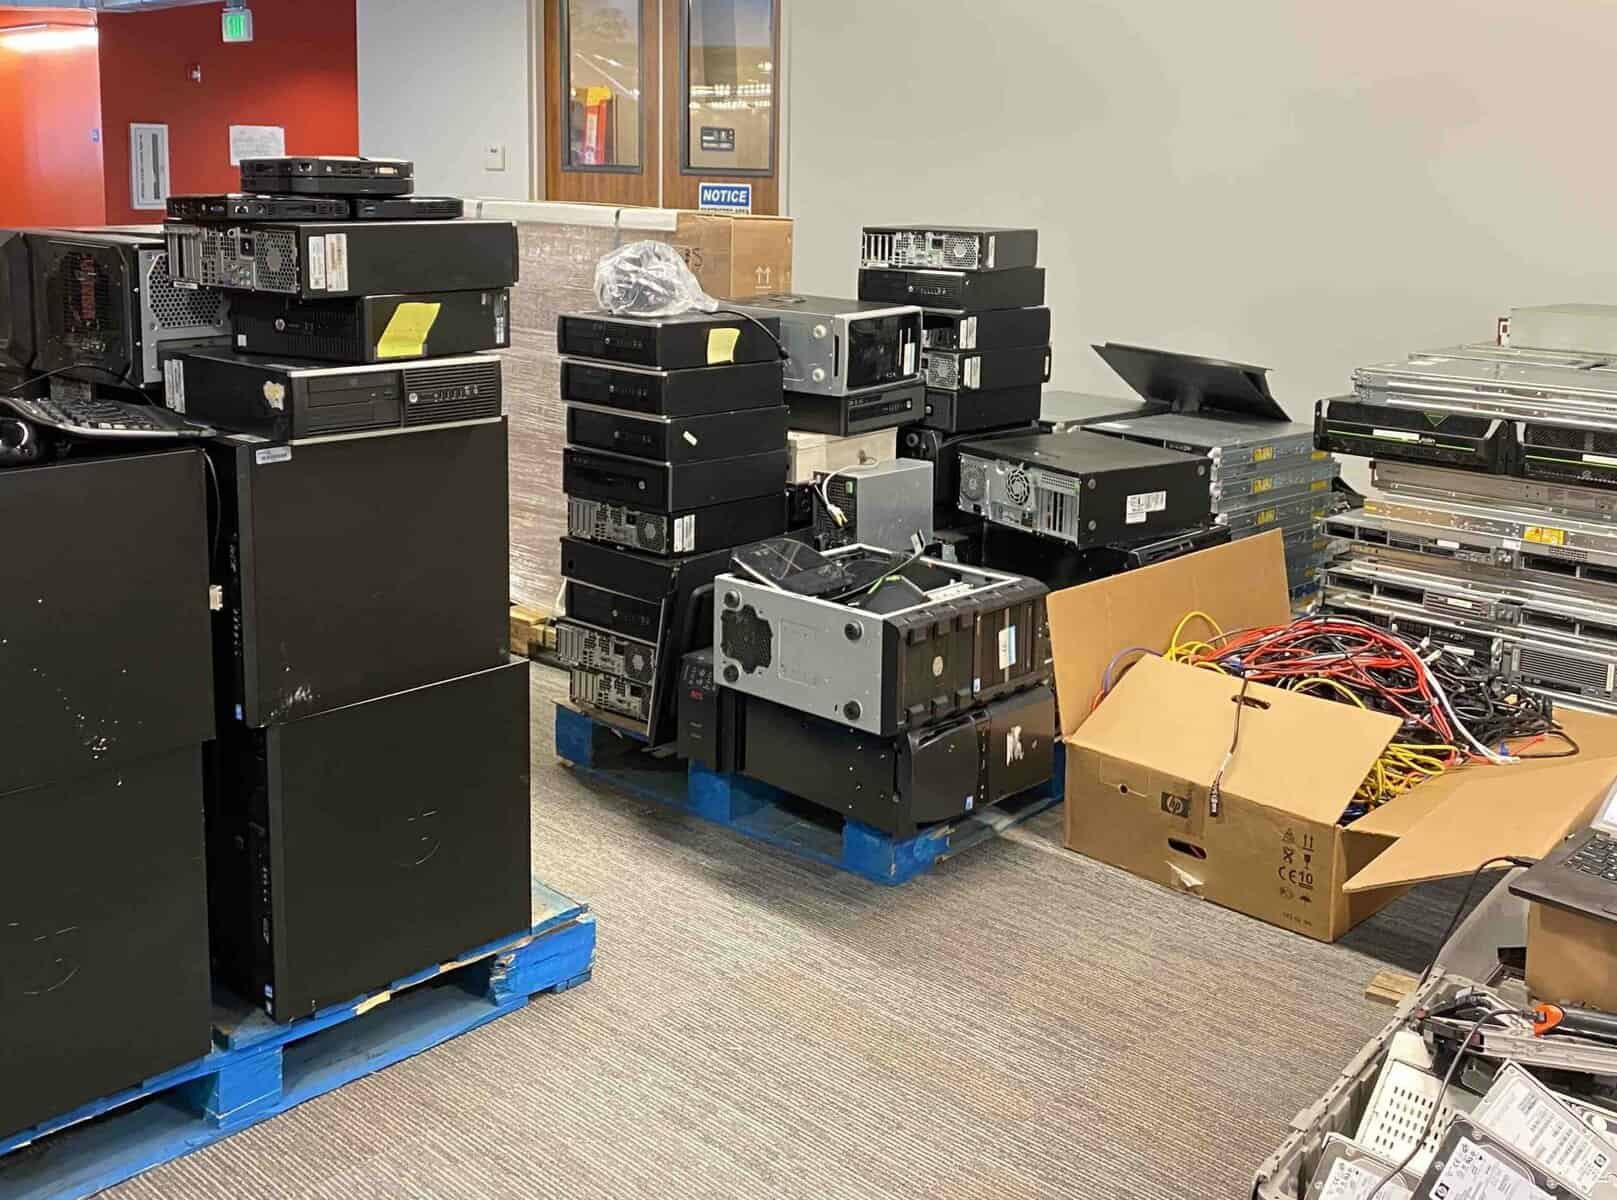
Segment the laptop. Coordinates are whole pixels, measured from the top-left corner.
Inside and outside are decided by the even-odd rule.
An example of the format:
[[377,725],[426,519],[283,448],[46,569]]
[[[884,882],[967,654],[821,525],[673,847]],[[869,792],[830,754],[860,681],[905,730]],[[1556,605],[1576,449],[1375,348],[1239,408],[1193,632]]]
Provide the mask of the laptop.
[[1603,801],[1600,811],[1589,827],[1567,839],[1540,862],[1512,881],[1509,891],[1520,897],[1599,919],[1617,920],[1617,782],[1613,782]]

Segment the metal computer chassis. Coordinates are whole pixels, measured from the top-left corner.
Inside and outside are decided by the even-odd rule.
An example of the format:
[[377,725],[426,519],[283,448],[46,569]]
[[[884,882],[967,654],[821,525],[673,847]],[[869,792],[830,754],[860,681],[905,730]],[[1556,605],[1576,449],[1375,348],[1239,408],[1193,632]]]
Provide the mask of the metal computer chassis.
[[[1048,679],[1047,586],[1020,576],[923,557],[916,562],[944,573],[952,580],[903,609],[885,613],[789,592],[735,573],[718,576],[714,622],[715,670],[725,686],[867,732],[888,737]],[[881,552],[856,544],[827,552],[828,559]]]
[[1435,614],[1420,605],[1366,594],[1351,582],[1345,588],[1340,571],[1327,567],[1320,601],[1325,609],[1356,616],[1388,629],[1409,640],[1452,646],[1494,671],[1535,690],[1547,689],[1577,705],[1604,709],[1617,704],[1617,644],[1599,642],[1584,632],[1589,627],[1580,621],[1572,634],[1552,636],[1538,629],[1527,630],[1482,619]]
[[1363,508],[1367,514],[1460,533],[1479,534],[1500,538],[1507,549],[1531,546],[1558,549],[1579,554],[1598,555],[1617,563],[1617,524],[1530,510],[1514,511],[1499,505],[1488,505],[1389,495],[1367,499]]
[[1518,509],[1545,509],[1566,515],[1575,520],[1600,520],[1617,522],[1617,493],[1609,489],[1548,481],[1479,474],[1460,474],[1444,468],[1376,460],[1371,476],[1376,489],[1408,499],[1425,499]]
[[1438,560],[1479,565],[1500,571],[1519,572],[1526,579],[1545,581],[1571,581],[1591,585],[1617,584],[1617,555],[1523,541],[1497,534],[1455,529],[1375,515],[1359,509],[1326,517],[1323,529],[1329,536],[1350,542],[1355,548],[1394,550]]

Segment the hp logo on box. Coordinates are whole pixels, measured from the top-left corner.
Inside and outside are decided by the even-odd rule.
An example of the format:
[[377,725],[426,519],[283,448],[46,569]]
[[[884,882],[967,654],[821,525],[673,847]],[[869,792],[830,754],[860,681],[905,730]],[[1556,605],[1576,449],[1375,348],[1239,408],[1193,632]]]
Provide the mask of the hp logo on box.
[[752,207],[752,184],[700,183],[699,188],[699,210],[750,214]]

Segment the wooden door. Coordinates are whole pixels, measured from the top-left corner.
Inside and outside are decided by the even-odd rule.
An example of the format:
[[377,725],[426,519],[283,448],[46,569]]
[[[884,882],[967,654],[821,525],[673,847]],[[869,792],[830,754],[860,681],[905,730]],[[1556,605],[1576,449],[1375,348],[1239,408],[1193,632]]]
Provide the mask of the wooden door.
[[697,209],[702,182],[751,183],[754,214],[778,214],[780,27],[781,0],[660,0],[662,61],[665,69],[662,91],[662,206]]
[[659,205],[662,176],[659,141],[662,94],[659,57],[661,12],[659,0],[544,0],[546,198],[554,200],[649,206]]

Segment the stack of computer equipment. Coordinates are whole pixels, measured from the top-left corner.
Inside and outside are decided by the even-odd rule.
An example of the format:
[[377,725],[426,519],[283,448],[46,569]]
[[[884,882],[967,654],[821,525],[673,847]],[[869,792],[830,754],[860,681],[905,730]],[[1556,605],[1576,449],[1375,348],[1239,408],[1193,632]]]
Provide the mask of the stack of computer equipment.
[[560,315],[561,394],[567,405],[563,481],[568,504],[568,535],[561,540],[562,612],[556,627],[558,656],[570,671],[570,700],[581,712],[656,746],[673,740],[680,659],[688,650],[710,644],[713,579],[728,566],[732,547],[782,534],[786,527],[786,485],[790,462],[782,322],[771,316],[724,311],[651,318],[593,312]]
[[1452,651],[1570,706],[1617,712],[1617,308],[1590,304],[1514,309],[1502,340],[1441,349],[1356,370],[1354,394],[1319,402],[1315,425],[1321,448],[1372,458],[1375,492],[1361,508],[1331,518],[1326,530],[1346,543],[1346,554],[1327,569],[1323,604]]
[[245,197],[173,199],[166,241],[175,279],[231,296],[232,345],[158,352],[168,407],[221,430],[208,449],[215,515],[211,569],[220,595],[214,621],[218,711],[207,782],[210,923],[216,976],[281,1020],[306,1015],[528,926],[530,915],[529,725],[527,667],[507,655],[508,557],[507,439],[498,348],[507,342],[507,290],[517,277],[516,229],[506,222],[457,220],[427,204],[430,219],[409,219],[410,164],[389,160],[300,159],[242,165]]
[[46,440],[61,439],[51,449],[81,448],[101,442],[205,437],[209,431],[168,413],[161,405],[161,351],[180,345],[222,344],[229,333],[229,303],[224,295],[187,288],[173,276],[165,240],[155,230],[85,229],[0,230],[0,396],[8,418],[24,422],[41,436],[26,445],[37,455]]
[[776,538],[739,549],[714,584],[717,597],[711,628],[712,648],[687,655],[680,674],[678,748],[683,755],[711,770],[743,773],[829,811],[895,836],[909,836],[928,824],[960,817],[1036,786],[1050,779],[1057,731],[1050,673],[1044,584],[1015,575],[857,543],[820,553],[798,540]]
[[1090,424],[1090,431],[1206,458],[1214,526],[1226,529],[1231,540],[1279,529],[1284,534],[1288,583],[1295,600],[1314,595],[1331,548],[1321,526],[1333,505],[1333,485],[1341,467],[1326,450],[1316,448],[1313,426],[1292,422],[1268,389],[1267,368],[1125,344],[1106,343],[1094,349],[1138,395],[1159,408],[1151,414]]
[[906,301],[922,306],[922,381],[925,387],[923,408],[901,436],[901,456],[933,462],[936,518],[940,530],[976,525],[956,507],[959,442],[995,431],[1030,431],[1040,416],[1043,385],[1051,375],[1051,312],[1046,306],[1044,270],[1038,266],[1037,230],[946,225],[887,225],[864,227],[860,247],[859,296],[868,301]]

